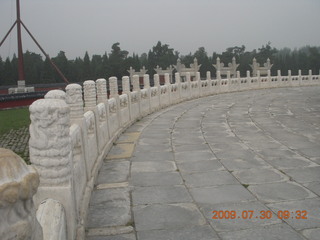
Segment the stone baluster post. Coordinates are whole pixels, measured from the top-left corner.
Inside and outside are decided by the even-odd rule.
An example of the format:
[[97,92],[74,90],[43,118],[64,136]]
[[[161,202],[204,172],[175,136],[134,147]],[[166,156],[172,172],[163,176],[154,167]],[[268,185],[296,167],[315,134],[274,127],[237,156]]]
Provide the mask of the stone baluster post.
[[159,89],[160,85],[160,81],[159,76],[158,74],[154,74],[154,87],[158,87]]
[[208,71],[206,73],[206,79],[210,81],[211,79],[211,73],[212,72]]
[[227,77],[228,91],[232,90],[231,89],[231,75],[230,71],[227,71]]
[[196,72],[196,77],[195,82],[196,80],[198,88],[197,92],[197,96],[199,96],[200,98],[201,94],[201,77],[200,72]]
[[122,93],[124,94],[128,94],[129,96],[130,90],[130,81],[128,76],[124,76],[123,78],[122,76]]
[[73,122],[77,120],[81,120],[83,118],[84,110],[82,94],[82,89],[81,85],[77,84],[68,84],[66,88],[66,101],[70,108],[70,118],[72,122]]
[[134,75],[132,78],[133,87],[133,91],[138,91],[142,90],[140,88],[139,76],[138,75]]
[[[261,88],[262,84],[261,86],[261,81],[260,70],[257,70],[256,74],[257,74],[256,78],[257,77],[258,88]],[[270,84],[271,79],[268,77],[268,84]]]
[[94,81],[92,80],[88,80],[83,83],[84,92],[84,103],[85,107],[84,108],[85,112],[92,110],[96,107],[97,103],[96,96],[96,86]]
[[150,84],[149,75],[147,74],[145,74],[143,75],[144,89],[149,89],[150,88]]
[[250,72],[251,71],[246,71],[246,78],[247,76],[246,84],[244,85],[249,86],[250,86],[249,88],[251,88],[251,79]]
[[33,197],[36,192],[39,185],[39,176],[35,169],[31,166],[26,165],[23,159],[9,149],[0,148],[0,236],[1,240],[10,240],[14,239],[25,240],[42,240],[43,238],[42,229],[37,219],[33,201]]
[[177,89],[178,95],[178,102],[182,101],[181,100],[181,78],[179,73],[177,73],[179,72],[175,73],[175,82],[177,85],[178,91]]
[[299,68],[298,72],[299,86],[303,85],[302,84],[302,72]]
[[170,77],[169,73],[165,73],[164,77],[165,75],[165,85],[170,85]]
[[101,79],[103,78],[96,80],[96,87],[97,99],[97,103],[107,103],[107,84],[106,79]]
[[291,70],[288,70],[288,83],[290,87],[292,84],[292,74]]
[[312,70],[309,70],[308,73],[308,79],[309,83],[313,84],[312,83]]
[[63,100],[57,99],[38,99],[29,107],[31,123],[29,128],[30,134],[29,146],[30,154],[30,160],[40,175],[40,185],[37,193],[34,198],[35,204],[38,205],[44,200],[48,198],[54,199],[60,202],[66,211],[67,223],[68,239],[74,239],[75,235],[76,227],[77,212],[75,208],[74,188],[72,179],[73,173],[72,145],[69,133],[70,131],[70,108]]
[[[119,89],[118,91],[118,81],[116,77],[110,77],[109,80],[110,97],[110,98],[114,98],[116,100],[116,104],[117,110],[116,108],[117,113],[118,113],[118,112],[120,108]],[[117,115],[118,117],[118,122],[121,123],[120,118],[120,114],[117,114]]]
[[216,71],[216,75],[218,87],[218,91],[221,92],[221,84],[222,86],[221,79],[221,75],[220,71]]
[[282,76],[281,78],[281,70],[277,70],[277,83],[278,81],[277,85],[278,87],[280,83],[281,84],[282,81],[281,80]]

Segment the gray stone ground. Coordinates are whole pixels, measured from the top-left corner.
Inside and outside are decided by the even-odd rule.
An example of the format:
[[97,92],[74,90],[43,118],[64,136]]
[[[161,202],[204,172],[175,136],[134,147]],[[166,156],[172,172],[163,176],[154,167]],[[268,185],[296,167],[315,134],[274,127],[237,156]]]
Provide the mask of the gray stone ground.
[[29,128],[27,127],[21,127],[23,128],[9,130],[11,131],[2,135],[0,135],[0,148],[5,148],[10,149],[19,155],[28,163],[30,158],[29,157],[29,147],[28,145],[30,136],[29,133]]
[[[319,239],[320,231],[320,87],[304,87],[261,90],[217,95],[191,101],[176,105],[146,117],[132,126],[120,137],[103,164],[91,199],[88,217],[87,232],[87,240],[127,240],[131,239],[148,240],[176,240],[183,239],[212,240],[217,239],[230,240],[245,239],[249,240],[300,239]],[[214,211],[236,211],[236,219],[228,219],[221,215],[221,219],[213,219]],[[280,219],[276,214],[287,210],[290,215],[287,219]],[[252,213],[252,216],[246,219],[247,213]],[[264,213],[270,214],[263,219]],[[303,215],[307,219],[298,219]]]

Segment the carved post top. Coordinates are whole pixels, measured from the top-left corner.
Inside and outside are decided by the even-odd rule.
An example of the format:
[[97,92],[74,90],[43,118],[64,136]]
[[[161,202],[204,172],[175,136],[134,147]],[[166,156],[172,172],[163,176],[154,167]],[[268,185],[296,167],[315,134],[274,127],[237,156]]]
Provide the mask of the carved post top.
[[119,96],[118,95],[118,85],[117,78],[115,77],[110,77],[109,79],[110,95],[111,98]]
[[86,80],[83,84],[84,91],[84,95],[85,109],[87,111],[95,107],[96,105],[96,85],[94,81],[92,80]]
[[170,77],[169,73],[165,73],[165,85],[170,85]]
[[277,70],[277,75],[280,76],[281,76],[281,70]]
[[190,72],[186,72],[186,82],[190,83],[191,81],[191,76]]
[[206,75],[207,80],[211,80],[211,73],[212,72],[208,71],[207,70]]
[[139,76],[137,75],[133,75],[132,80],[133,87],[133,91],[140,91],[140,87]]
[[68,104],[73,103],[74,103],[79,100],[80,95],[82,100],[82,86],[78,84],[68,84],[66,88],[66,101]]
[[48,119],[47,117],[48,113],[53,114],[54,114],[54,110],[59,109],[63,115],[69,113],[70,109],[66,102],[60,99],[38,99],[29,106],[30,115],[31,119],[34,113],[36,115],[41,119],[42,119],[46,121],[50,121],[53,119]]
[[159,76],[160,75],[156,74],[154,76],[154,85],[155,87],[159,87],[160,85],[160,81]]
[[247,78],[250,78],[250,71],[246,71]]
[[12,151],[8,149],[0,148],[0,208],[2,208],[15,203],[19,200],[25,200],[32,199],[32,197],[36,192],[39,185],[39,176],[35,169],[31,166],[26,165],[22,158],[16,154]]
[[48,91],[44,97],[46,99],[61,99],[65,101],[66,101],[66,93],[64,91],[60,90],[50,90],[49,93]]
[[201,79],[200,72],[196,72],[196,81],[199,81],[197,82],[201,81]]
[[237,78],[240,78],[240,71],[236,71],[236,74]]
[[144,84],[144,89],[150,88],[150,84],[149,75],[148,74],[144,74],[143,78]]
[[175,80],[177,84],[180,84],[181,82],[180,75],[177,71],[177,73],[175,73]]
[[96,82],[97,99],[97,103],[99,103],[106,102],[107,98],[107,83],[106,79],[100,78],[101,79],[97,79]]
[[122,76],[122,91],[124,94],[128,94],[130,91],[130,83],[129,78],[128,76],[124,76],[123,78]]

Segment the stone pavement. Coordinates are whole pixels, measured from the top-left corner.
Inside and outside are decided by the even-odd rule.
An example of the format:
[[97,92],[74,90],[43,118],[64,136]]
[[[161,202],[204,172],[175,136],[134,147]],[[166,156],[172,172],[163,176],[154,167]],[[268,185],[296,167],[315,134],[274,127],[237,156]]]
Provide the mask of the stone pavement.
[[105,160],[98,177],[90,202],[87,226],[87,240],[94,240],[166,240],[176,240],[253,239],[271,239],[319,239],[320,231],[320,87],[304,87],[260,90],[217,95],[182,103],[160,111],[146,117],[131,126],[116,142]]

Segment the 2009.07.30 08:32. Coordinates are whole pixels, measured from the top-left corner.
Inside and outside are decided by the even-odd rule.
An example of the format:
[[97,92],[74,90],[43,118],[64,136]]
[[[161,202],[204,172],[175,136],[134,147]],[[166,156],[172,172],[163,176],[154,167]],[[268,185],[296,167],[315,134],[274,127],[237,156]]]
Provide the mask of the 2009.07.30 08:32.
[[284,210],[280,210],[275,213],[270,210],[263,210],[259,211],[249,210],[245,210],[238,212],[234,210],[215,210],[211,212],[213,213],[212,219],[255,219],[253,218],[260,219],[270,219],[274,216],[275,216],[280,219],[308,219],[308,212],[305,210],[298,210],[294,211]]

